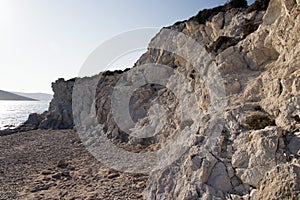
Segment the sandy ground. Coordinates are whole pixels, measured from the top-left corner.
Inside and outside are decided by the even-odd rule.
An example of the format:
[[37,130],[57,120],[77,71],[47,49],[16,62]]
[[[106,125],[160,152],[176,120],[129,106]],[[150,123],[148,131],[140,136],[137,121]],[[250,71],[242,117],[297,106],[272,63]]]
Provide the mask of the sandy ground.
[[142,174],[128,174],[115,171],[104,166],[89,154],[81,143],[76,133],[72,130],[58,131],[44,131],[39,130],[27,132],[19,133],[0,137],[0,199],[99,199],[111,200],[116,199],[142,199],[142,193],[146,184],[147,176]]

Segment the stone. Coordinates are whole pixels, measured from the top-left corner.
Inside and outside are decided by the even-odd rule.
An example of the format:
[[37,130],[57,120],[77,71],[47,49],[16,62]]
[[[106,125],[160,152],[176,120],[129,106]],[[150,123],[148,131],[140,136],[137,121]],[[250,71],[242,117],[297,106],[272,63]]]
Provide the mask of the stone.
[[255,187],[258,187],[261,180],[267,171],[269,171],[276,163],[276,152],[277,148],[278,140],[281,134],[281,129],[274,127],[269,127],[263,130],[253,131],[247,132],[240,135],[234,142],[234,146],[236,150],[232,157],[232,165],[236,170],[237,175],[243,182],[251,185]]
[[259,194],[257,189],[253,189],[252,191],[251,189],[250,195],[250,199],[253,200],[259,200]]
[[57,173],[53,175],[52,174],[52,178],[57,179],[61,179],[62,175],[61,173]]
[[112,173],[108,175],[107,176],[108,179],[113,179],[121,175],[118,173]]
[[44,115],[42,114],[33,113],[29,115],[28,120],[23,124],[28,125],[32,125],[36,127],[38,127],[41,122],[44,118]]
[[34,193],[44,190],[48,190],[50,187],[50,185],[44,185],[46,186],[42,186],[37,188],[32,189],[30,192]]
[[259,199],[298,199],[300,194],[300,184],[299,186],[300,178],[300,167],[297,165],[287,163],[285,164],[281,164],[276,166],[265,175],[262,181],[262,183],[259,189]]
[[234,191],[241,195],[247,195],[249,193],[250,189],[249,185],[245,184],[241,184],[239,185],[235,187],[234,186]]
[[45,170],[40,173],[43,175],[48,175],[52,174],[52,172],[48,170]]
[[299,133],[295,133],[295,135],[293,137],[292,136],[288,145],[288,148],[292,154],[293,153],[295,155],[296,155],[300,156],[300,133],[298,132]]
[[209,179],[207,183],[213,187],[218,190],[220,190],[225,193],[230,191],[232,188],[232,186],[226,170],[226,168],[223,163],[219,162],[218,162],[213,169]]
[[66,160],[59,160],[57,164],[57,167],[60,168],[67,168],[69,164]]

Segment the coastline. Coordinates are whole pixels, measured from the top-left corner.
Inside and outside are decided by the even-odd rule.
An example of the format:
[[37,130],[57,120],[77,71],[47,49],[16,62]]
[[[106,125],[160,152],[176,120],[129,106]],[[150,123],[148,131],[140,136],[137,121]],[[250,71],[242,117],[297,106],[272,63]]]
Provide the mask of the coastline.
[[43,113],[48,110],[51,100],[28,101],[10,100],[0,100],[0,131],[8,130],[12,130],[17,128],[21,126],[27,121],[30,114],[35,113],[39,113],[39,114]]
[[[51,84],[54,94],[48,110],[41,114],[30,114],[27,121],[19,127],[0,132],[0,182],[0,199],[143,199],[251,199],[298,199],[300,188],[300,118],[299,105],[300,95],[299,46],[294,44],[299,38],[299,25],[294,22],[298,19],[300,9],[298,1],[277,1],[261,0],[248,7],[234,5],[240,0],[233,0],[223,6],[199,12],[195,17],[167,28],[163,28],[151,41],[147,52],[140,57],[133,68],[129,70],[105,71],[91,77],[78,78],[67,80],[61,78]],[[93,151],[100,154],[104,164],[112,157],[117,165],[125,163],[132,168],[142,166],[148,174],[131,174],[115,171],[98,162],[87,150],[87,146],[107,147],[101,137],[108,138],[109,144],[118,144],[127,154],[122,154],[107,148],[100,150]],[[138,68],[149,62],[169,66],[174,73],[163,73],[155,68]],[[187,50],[186,55],[187,59],[191,57],[200,62],[190,63],[176,52],[169,54],[173,46]],[[189,38],[203,38],[198,49],[188,43]],[[157,161],[146,162],[148,150],[159,156]],[[157,86],[156,78],[161,81],[165,76],[167,85],[172,89]],[[73,129],[82,130],[85,136],[81,137],[86,147]],[[135,83],[140,81],[147,84],[141,89]],[[188,38],[177,37],[177,32],[187,34]],[[158,44],[165,44],[159,52],[154,48]],[[164,122],[161,127],[155,122]],[[124,80],[123,84],[118,85],[119,80]]]

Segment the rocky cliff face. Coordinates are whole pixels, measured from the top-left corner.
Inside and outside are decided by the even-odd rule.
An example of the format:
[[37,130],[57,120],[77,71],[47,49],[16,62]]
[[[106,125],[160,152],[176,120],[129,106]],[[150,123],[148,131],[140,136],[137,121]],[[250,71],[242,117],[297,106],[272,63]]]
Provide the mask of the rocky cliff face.
[[73,87],[75,79],[65,81],[64,79],[59,79],[53,83],[52,82],[52,87],[54,94],[53,98],[50,103],[49,109],[42,114],[38,114],[34,113],[30,115],[27,121],[20,127],[19,127],[17,131],[23,131],[27,129],[66,129],[73,129],[74,124],[73,120],[72,105],[72,95]]
[[54,93],[54,96],[50,104],[48,112],[45,115],[45,119],[43,119],[39,125],[39,128],[44,129],[72,129],[74,125],[73,121],[72,106],[72,92],[75,79],[73,79],[66,81],[64,79],[60,79],[51,85]]
[[[92,78],[86,78],[78,80],[96,86],[96,97],[87,87],[77,87],[75,102],[79,106],[71,108],[73,82],[60,80],[53,85],[55,95],[45,119],[40,123],[39,128],[73,128],[72,110],[76,122],[85,118],[85,128],[94,123],[100,124],[104,134],[117,145],[134,152],[153,151],[165,146],[180,133],[188,134],[187,138],[181,139],[178,144],[188,147],[186,151],[171,163],[151,172],[144,195],[146,199],[299,199],[300,141],[300,48],[299,44],[300,26],[300,0],[258,0],[249,8],[243,4],[230,3],[222,7],[203,11],[190,19],[162,29],[150,43],[148,51],[137,61],[133,70],[140,71],[139,66],[151,63],[169,66],[174,71],[165,87],[149,83],[135,92],[130,101],[130,115],[136,123],[132,130],[139,132],[145,131],[145,124],[149,124],[162,111],[153,105],[158,104],[164,107],[164,125],[159,133],[152,137],[140,138],[129,135],[117,125],[112,106],[114,88],[120,78],[125,79],[128,84],[138,81],[139,77],[131,75],[123,76],[127,71],[104,72]],[[187,42],[173,32],[181,33],[197,42],[201,47],[187,48]],[[89,102],[96,110],[86,107],[83,102]],[[87,139],[84,143],[91,145],[95,142]],[[202,53],[199,49],[205,49],[204,57]],[[204,61],[209,66],[201,65]],[[216,80],[221,80],[222,84],[217,83]],[[213,86],[215,93],[210,91]],[[157,49],[158,44],[163,48]],[[214,79],[217,71],[218,77]],[[153,109],[147,114],[149,108]],[[204,77],[204,71],[208,76]]]
[[[220,135],[216,136],[214,144],[210,140],[216,130],[200,122],[199,130],[190,127],[196,139],[190,143],[191,148],[188,153],[171,165],[152,173],[145,195],[147,199],[247,199],[295,199],[299,198],[299,132],[299,105],[300,101],[299,90],[299,40],[297,36],[300,32],[298,21],[300,8],[298,1],[273,0],[265,9],[252,9],[261,3],[266,5],[266,1],[258,1],[252,6],[248,8],[234,8],[214,14],[205,21],[199,21],[197,16],[187,21],[168,27],[184,33],[198,41],[208,50],[217,63],[217,67],[223,78],[227,105],[222,115],[224,122]],[[179,67],[188,75],[193,73],[193,67],[187,66],[183,60],[175,56],[166,60],[167,52],[160,52],[159,56],[152,58],[157,53],[150,49],[137,63],[147,62],[150,57],[156,62]],[[207,109],[206,100],[199,106],[210,115],[214,114]],[[152,42],[165,39],[162,30]],[[195,78],[194,91],[199,90],[203,87]],[[285,175],[291,181],[291,185],[287,187],[287,182],[279,179]],[[178,93],[184,93],[187,88],[182,87]],[[203,15],[199,12],[198,17]],[[186,102],[190,104],[195,102]]]
[[[273,0],[265,9],[252,9],[261,3],[266,5],[266,1],[258,1],[253,6],[243,9],[234,8],[213,15],[207,21],[199,23],[196,17],[171,27],[192,37],[206,47],[216,62],[224,81],[227,104],[222,116],[224,123],[221,133],[213,144],[208,140],[213,134],[205,130],[214,131],[202,123],[199,130],[194,130],[195,138],[202,138],[190,143],[192,147],[186,155],[171,165],[159,171],[155,171],[150,178],[145,197],[149,199],[239,199],[243,198],[248,199],[295,199],[299,198],[299,126],[299,60],[299,40],[297,36],[300,32],[298,23],[300,7],[298,1]],[[175,56],[170,62],[163,64],[183,66],[189,75],[193,70],[187,66]],[[288,176],[292,186],[288,186],[286,182],[277,177]],[[163,62],[164,54],[156,58],[156,62]],[[164,38],[162,32],[156,36],[155,40],[159,40]],[[195,81],[194,90],[203,87]],[[153,54],[150,49],[146,54],[145,59]],[[205,109],[205,101],[201,107]],[[182,94],[186,88],[182,88]]]

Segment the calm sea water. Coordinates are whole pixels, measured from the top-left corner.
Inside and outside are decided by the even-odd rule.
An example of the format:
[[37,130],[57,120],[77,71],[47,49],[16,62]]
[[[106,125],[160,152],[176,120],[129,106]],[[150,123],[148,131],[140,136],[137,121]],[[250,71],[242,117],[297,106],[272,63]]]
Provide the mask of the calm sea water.
[[6,125],[10,125],[17,126],[19,125],[27,120],[30,113],[42,113],[48,109],[50,101],[4,101],[0,100],[0,129],[4,129],[5,124]]

